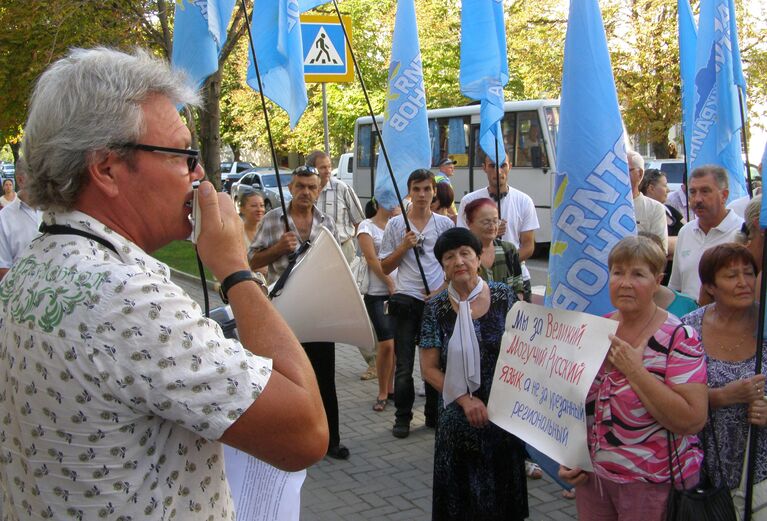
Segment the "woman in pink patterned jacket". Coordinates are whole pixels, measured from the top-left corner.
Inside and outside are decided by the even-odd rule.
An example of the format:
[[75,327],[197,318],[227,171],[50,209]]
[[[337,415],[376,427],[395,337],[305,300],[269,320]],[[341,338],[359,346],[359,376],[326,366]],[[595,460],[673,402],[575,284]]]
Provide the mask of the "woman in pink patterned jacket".
[[608,257],[610,299],[617,310],[606,316],[620,323],[607,356],[591,387],[586,400],[588,440],[594,472],[562,467],[559,475],[577,487],[576,501],[579,520],[660,521],[663,517],[670,485],[668,432],[674,448],[674,481],[680,485],[680,475],[688,487],[697,483],[703,454],[696,436],[704,424],[707,416],[706,366],[702,348],[697,335],[692,328],[683,326],[677,317],[658,307],[652,299],[663,275],[665,255],[655,242],[645,237],[627,237],[616,244]]

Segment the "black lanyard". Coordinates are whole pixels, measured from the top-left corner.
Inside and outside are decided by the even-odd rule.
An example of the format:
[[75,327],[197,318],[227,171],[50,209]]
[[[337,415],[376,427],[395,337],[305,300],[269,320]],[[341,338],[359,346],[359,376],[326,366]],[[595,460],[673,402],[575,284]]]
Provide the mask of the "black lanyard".
[[39,231],[44,234],[57,235],[75,235],[83,237],[99,243],[112,251],[119,256],[119,253],[113,244],[105,239],[88,232],[67,226],[54,224],[50,225],[44,222],[39,226]]

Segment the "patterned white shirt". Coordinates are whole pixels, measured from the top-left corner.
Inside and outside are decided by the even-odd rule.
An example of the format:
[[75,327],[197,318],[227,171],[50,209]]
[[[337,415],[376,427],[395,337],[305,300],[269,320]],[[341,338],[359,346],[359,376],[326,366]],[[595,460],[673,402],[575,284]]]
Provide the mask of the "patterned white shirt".
[[339,244],[343,244],[350,239],[355,237],[355,227],[365,219],[364,212],[358,198],[352,189],[340,180],[331,177],[320,193],[316,205],[319,211],[330,217],[335,223],[338,235]]
[[118,254],[98,242],[74,235],[45,235],[33,242],[0,283],[0,483],[5,492],[4,515],[11,520],[32,518],[134,520],[187,520],[234,519],[235,513],[224,471],[222,445],[216,441],[258,397],[270,378],[272,361],[252,354],[234,340],[225,339],[218,324],[203,317],[199,306],[171,281],[168,267],[145,253],[139,247],[86,214],[46,212],[44,222],[78,228],[109,241]]

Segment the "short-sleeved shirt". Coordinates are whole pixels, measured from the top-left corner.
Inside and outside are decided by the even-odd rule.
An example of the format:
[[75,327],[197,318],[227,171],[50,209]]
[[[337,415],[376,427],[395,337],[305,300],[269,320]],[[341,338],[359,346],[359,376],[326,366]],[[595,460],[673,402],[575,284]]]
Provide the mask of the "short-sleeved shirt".
[[640,193],[633,201],[638,231],[652,234],[658,237],[663,244],[664,252],[668,252],[668,233],[666,213],[664,205]]
[[733,211],[729,210],[726,216],[719,225],[711,229],[705,234],[699,226],[699,222],[697,218],[684,225],[679,233],[673,259],[672,271],[668,286],[697,300],[699,296],[701,285],[698,270],[699,263],[703,253],[712,247],[721,244],[734,241],[743,223],[743,219],[738,216]]
[[[366,219],[359,224],[357,233],[357,237],[363,234],[370,235],[377,255],[380,252],[384,234],[384,230],[380,228],[370,219]],[[389,295],[388,287],[385,282],[380,279],[372,270],[368,270],[369,276],[369,286],[366,294],[374,296]],[[396,278],[396,270],[389,275],[393,278]]]
[[[421,236],[419,243],[424,254],[419,254],[421,262],[430,290],[434,291],[441,285],[444,279],[444,273],[434,254],[434,248],[437,238],[445,231],[455,226],[451,218],[433,213],[423,230],[418,230],[410,223],[413,231]],[[399,265],[396,277],[397,292],[406,294],[420,300],[424,300],[424,288],[413,249],[412,247],[403,256]],[[383,260],[392,254],[402,241],[406,233],[405,223],[402,215],[397,215],[388,221],[382,242],[379,258]]]
[[[624,375],[616,369],[606,371],[603,366],[598,373],[587,395],[586,408],[589,447],[596,474],[617,483],[643,482],[660,483],[669,482],[668,449],[667,432],[649,413]],[[679,328],[674,336],[674,331],[682,322],[670,313],[665,321],[650,339],[643,353],[643,365],[652,375],[672,388],[676,385],[692,383],[706,383],[706,368],[703,350],[696,332],[690,327]],[[693,435],[675,435],[674,439],[680,459],[684,479],[693,478],[699,471],[703,457],[698,438]],[[673,334],[675,339],[670,354],[667,350]],[[675,458],[675,478],[680,477]]]
[[[532,198],[526,194],[509,186],[507,194],[500,200],[501,212],[500,218],[507,221],[507,227],[501,239],[511,243],[520,249],[520,237],[523,232],[538,230],[540,226]],[[493,198],[486,187],[465,195],[461,200],[456,224],[461,227],[468,228],[465,218],[465,206],[478,198]],[[530,275],[528,269],[522,261],[523,280],[530,280]]]
[[33,239],[39,235],[39,228],[41,221],[42,213],[26,204],[18,196],[0,212],[0,268],[10,268]]
[[330,217],[336,225],[339,243],[342,244],[355,236],[355,227],[365,219],[364,212],[358,198],[352,189],[342,181],[331,177],[320,193],[316,205],[319,211]]
[[217,441],[262,392],[271,374],[271,360],[251,354],[238,341],[225,338],[219,325],[203,316],[198,305],[171,281],[168,267],[145,253],[138,246],[86,214],[46,212],[45,222],[81,229],[112,243],[117,253],[91,239],[73,235],[44,235],[35,241],[0,283],[0,481],[6,495],[3,511],[11,519],[47,518],[66,519],[234,519],[233,504],[224,471],[222,445]]
[[[277,243],[285,232],[282,208],[275,208],[264,215],[259,228],[248,251],[249,259],[256,252],[265,250]],[[334,237],[338,241],[335,224],[330,217],[313,207],[313,218],[309,241],[314,241],[320,232],[321,227],[325,227]],[[288,255],[283,255],[269,265],[267,279],[270,284],[276,281],[285,270],[289,263]],[[299,240],[296,252],[304,244],[290,214],[291,201],[288,206],[288,219],[289,229],[295,233]]]

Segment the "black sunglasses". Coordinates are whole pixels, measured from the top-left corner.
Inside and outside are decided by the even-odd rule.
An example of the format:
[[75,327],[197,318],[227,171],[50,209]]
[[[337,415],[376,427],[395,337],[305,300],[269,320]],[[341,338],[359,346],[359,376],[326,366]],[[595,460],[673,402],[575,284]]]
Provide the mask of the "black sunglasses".
[[195,171],[197,166],[199,163],[199,150],[193,149],[181,149],[165,147],[136,143],[129,143],[121,145],[125,148],[147,151],[180,156],[185,156],[189,172]]

